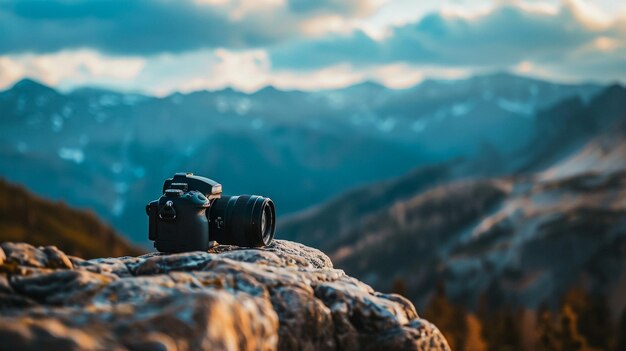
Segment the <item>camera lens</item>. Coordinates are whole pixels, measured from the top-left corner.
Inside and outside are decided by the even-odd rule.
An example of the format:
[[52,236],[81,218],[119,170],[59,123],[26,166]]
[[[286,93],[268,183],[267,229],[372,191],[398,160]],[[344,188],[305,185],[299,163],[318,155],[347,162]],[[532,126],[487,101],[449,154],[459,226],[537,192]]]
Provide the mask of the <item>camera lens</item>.
[[265,234],[263,234],[265,237],[266,221],[266,211],[264,210],[262,215],[261,222],[261,232]]
[[268,199],[268,201],[263,208],[262,216],[261,221],[261,230],[263,237],[263,241],[266,245],[270,243],[274,237],[275,225],[275,212],[274,205],[272,201]]
[[221,244],[233,245],[251,247],[257,247],[270,244],[274,236],[275,228],[275,208],[272,200],[265,197],[254,195],[242,195],[238,196],[224,196],[214,200],[207,212],[207,216],[209,221],[209,234],[210,240],[214,240]]

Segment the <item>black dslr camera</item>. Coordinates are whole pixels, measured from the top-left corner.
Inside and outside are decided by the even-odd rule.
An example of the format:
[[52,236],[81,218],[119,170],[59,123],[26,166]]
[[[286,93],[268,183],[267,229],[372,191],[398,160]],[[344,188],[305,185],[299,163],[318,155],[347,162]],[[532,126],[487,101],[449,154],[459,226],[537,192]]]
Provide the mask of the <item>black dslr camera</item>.
[[213,180],[188,173],[176,173],[173,178],[166,179],[163,186],[163,195],[157,200],[151,202],[145,207],[149,220],[149,239],[154,241],[156,250],[163,252],[207,251],[210,241],[216,241],[221,244],[249,247],[258,247],[270,244],[274,236],[275,226],[275,209],[273,201],[269,198],[255,195],[221,196],[222,186]]

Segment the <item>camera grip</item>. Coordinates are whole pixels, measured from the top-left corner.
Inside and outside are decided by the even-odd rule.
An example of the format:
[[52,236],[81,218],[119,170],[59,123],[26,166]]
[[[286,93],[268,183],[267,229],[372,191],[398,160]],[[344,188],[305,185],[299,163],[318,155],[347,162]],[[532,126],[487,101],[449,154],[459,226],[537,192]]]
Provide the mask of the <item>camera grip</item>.
[[146,212],[149,218],[148,223],[148,234],[149,240],[157,240],[157,218],[158,206],[158,202],[159,201],[155,200],[146,205]]

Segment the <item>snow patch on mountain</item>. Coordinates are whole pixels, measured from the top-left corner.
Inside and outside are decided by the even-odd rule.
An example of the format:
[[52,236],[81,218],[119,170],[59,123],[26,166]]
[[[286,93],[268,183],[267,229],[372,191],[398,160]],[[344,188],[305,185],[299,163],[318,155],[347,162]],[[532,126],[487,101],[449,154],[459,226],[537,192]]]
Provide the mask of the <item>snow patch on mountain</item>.
[[77,164],[81,164],[85,160],[85,156],[83,150],[76,148],[63,147],[58,150],[58,155],[61,159],[73,162]]
[[588,144],[579,152],[567,158],[544,171],[539,176],[539,180],[546,181],[568,178],[574,176],[586,173],[611,173],[626,169],[626,141],[623,140],[616,143],[593,141]]
[[498,107],[506,111],[517,114],[527,116],[532,116],[536,112],[533,104],[516,101],[506,99],[502,98],[498,98],[497,103]]

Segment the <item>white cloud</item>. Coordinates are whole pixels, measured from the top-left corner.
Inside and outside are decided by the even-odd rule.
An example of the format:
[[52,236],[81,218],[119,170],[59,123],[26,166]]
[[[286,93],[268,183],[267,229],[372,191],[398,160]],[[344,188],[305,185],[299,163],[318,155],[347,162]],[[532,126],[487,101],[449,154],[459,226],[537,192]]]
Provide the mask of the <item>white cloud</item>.
[[267,51],[259,49],[234,51],[225,49],[215,49],[182,54],[163,54],[147,58],[137,57],[112,57],[85,50],[67,51],[56,54],[36,55],[32,54],[0,57],[0,88],[6,88],[21,78],[28,77],[36,79],[46,84],[67,89],[82,85],[91,85],[122,90],[142,91],[159,96],[167,95],[177,91],[188,92],[205,89],[213,90],[230,87],[247,92],[252,92],[269,85],[284,89],[313,90],[339,88],[358,83],[365,80],[375,81],[393,88],[403,88],[411,86],[426,78],[455,78],[469,74],[469,70],[458,68],[445,68],[433,66],[415,66],[399,63],[385,64],[369,67],[356,67],[346,62],[312,70],[273,69]]
[[[198,52],[181,55],[165,55],[154,57],[147,65],[145,70],[139,78],[138,83],[146,82],[145,86],[155,86],[147,90],[158,95],[165,95],[175,91],[186,92],[203,89],[217,89],[229,86],[245,91],[254,91],[266,85],[270,69],[268,54],[263,50],[232,51],[224,49],[204,50]],[[182,72],[178,67],[187,67]],[[161,74],[168,71],[174,74]]]
[[[252,92],[269,85],[282,89],[314,90],[340,88],[367,80],[376,81],[392,88],[404,88],[414,85],[427,78],[451,79],[469,75],[470,70],[462,68],[447,68],[430,65],[426,66],[417,66],[399,63],[385,64],[369,67],[356,67],[346,62],[311,70],[273,69],[267,51],[260,50],[232,51],[223,49],[184,55],[184,57],[165,56],[159,57],[148,63],[142,75],[136,81],[145,86],[151,86],[141,82],[161,81],[157,89],[149,89],[153,94],[166,95],[174,91],[189,92],[204,89],[212,90],[230,87],[247,92]],[[168,71],[169,65],[181,65],[189,68],[188,72],[181,74],[164,76],[158,72]]]
[[286,7],[286,0],[195,0],[195,3],[202,5],[206,5],[210,7],[218,9],[225,13],[231,20],[239,21],[245,19],[249,16],[254,16],[259,14],[259,12],[264,13],[270,13],[276,11],[284,11]]
[[[175,91],[188,92],[204,89],[212,90],[230,87],[247,92],[253,92],[270,84],[283,89],[295,89],[316,90],[314,89],[340,87],[359,82],[365,78],[367,72],[357,72],[346,63],[311,71],[283,70],[273,70],[271,64],[269,56],[265,50],[243,50],[237,51],[222,49],[207,50],[181,55],[162,55],[156,56],[149,60],[141,74],[132,83],[138,85],[134,88],[141,88],[157,95],[166,95]],[[164,72],[177,72],[174,74],[168,74]],[[179,67],[186,67],[182,71]]]
[[146,59],[138,57],[112,57],[103,55],[91,50],[81,50],[71,51],[67,50],[58,53],[41,55],[33,54],[25,54],[0,56],[0,87],[5,87],[21,77],[33,77],[49,85],[64,87],[69,87],[84,84],[102,84],[115,81],[129,81],[138,76],[145,64]]
[[7,57],[0,56],[0,88],[4,88],[8,86],[25,75],[23,66],[18,62]]
[[[626,81],[626,16],[625,7],[598,6],[605,0],[593,3],[582,0],[486,0],[482,1],[446,0],[442,2],[391,0],[386,3],[328,0],[312,4],[291,0],[194,0],[235,21],[260,21],[247,27],[270,23],[274,26],[263,32],[281,31],[288,27],[297,29],[296,37],[277,43],[245,49],[217,48],[173,50],[165,52],[136,50],[134,54],[108,54],[92,49],[66,49],[58,53],[35,54],[11,54],[0,57],[0,89],[23,77],[31,77],[64,89],[82,85],[97,85],[123,90],[139,90],[159,95],[203,89],[218,89],[228,86],[245,91],[253,91],[270,84],[284,89],[310,90],[341,87],[365,80],[374,80],[391,87],[402,88],[413,85],[426,78],[454,78],[481,71],[506,69],[545,78],[571,81],[589,79]],[[424,17],[426,13],[434,9],[440,13]],[[277,20],[289,18],[288,23]],[[371,12],[382,5],[379,12]],[[291,11],[288,17],[284,11]]]
[[468,76],[471,71],[467,68],[462,68],[458,67],[454,68],[441,67],[432,65],[422,65],[418,66],[401,63],[395,63],[373,67],[368,75],[368,79],[376,81],[389,87],[398,89],[407,88],[415,85],[425,79],[454,79]]

